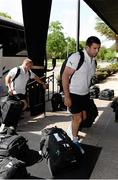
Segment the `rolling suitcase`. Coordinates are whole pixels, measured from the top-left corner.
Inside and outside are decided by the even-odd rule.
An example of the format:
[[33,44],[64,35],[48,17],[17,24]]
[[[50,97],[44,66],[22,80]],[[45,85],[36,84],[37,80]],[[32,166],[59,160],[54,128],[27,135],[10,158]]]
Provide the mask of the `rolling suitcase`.
[[52,110],[53,112],[58,111],[67,110],[67,108],[64,104],[64,94],[60,93],[57,93],[53,94],[53,95],[51,99]]
[[43,85],[41,85],[35,81],[30,81],[32,82],[28,83],[27,87],[27,91],[29,106],[31,116],[35,116],[41,114],[45,112],[45,91],[43,87],[41,86]]

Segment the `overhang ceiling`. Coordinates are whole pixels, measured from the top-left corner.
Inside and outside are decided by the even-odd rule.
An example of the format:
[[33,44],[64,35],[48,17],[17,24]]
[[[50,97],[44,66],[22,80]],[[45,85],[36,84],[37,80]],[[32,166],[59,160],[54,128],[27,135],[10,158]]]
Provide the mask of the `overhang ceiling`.
[[85,3],[89,5],[89,7],[104,21],[117,35],[118,33],[118,0],[84,0]]

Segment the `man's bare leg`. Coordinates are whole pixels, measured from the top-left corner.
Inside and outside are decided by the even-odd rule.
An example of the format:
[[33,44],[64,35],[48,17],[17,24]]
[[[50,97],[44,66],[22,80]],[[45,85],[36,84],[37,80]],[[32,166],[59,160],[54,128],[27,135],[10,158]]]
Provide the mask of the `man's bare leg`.
[[72,117],[72,129],[73,141],[77,146],[80,150],[83,155],[84,153],[84,151],[80,145],[78,141],[78,130],[82,121],[83,116],[83,112],[79,112],[81,113],[73,114]]

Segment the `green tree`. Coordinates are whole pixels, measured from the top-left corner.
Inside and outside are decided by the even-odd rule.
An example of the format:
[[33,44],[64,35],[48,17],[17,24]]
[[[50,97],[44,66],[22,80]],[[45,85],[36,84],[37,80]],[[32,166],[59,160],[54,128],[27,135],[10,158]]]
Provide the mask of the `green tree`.
[[80,41],[79,46],[80,49],[84,49],[85,45],[85,41]]
[[68,58],[69,53],[70,54],[76,52],[76,42],[74,38],[68,37],[66,38],[66,42],[65,53]]
[[56,22],[52,22],[49,27],[49,32],[47,42],[47,51],[48,57],[62,58],[63,53],[64,55],[66,44],[66,42],[63,32],[62,33],[63,27],[62,28],[61,23],[58,21],[54,21]]
[[97,60],[103,60],[110,61],[108,60],[114,59],[115,55],[115,51],[113,49],[109,48],[107,48],[103,46],[104,47],[101,47],[99,52],[97,56]]
[[98,61],[100,59],[101,60],[105,60],[105,54],[107,53],[107,49],[103,46],[104,47],[101,47],[99,52],[97,56]]
[[11,19],[11,16],[6,13],[2,12],[0,12],[0,16],[10,19]]
[[114,59],[115,55],[115,52],[110,48],[106,50],[108,51],[105,53],[105,59],[108,61]]
[[109,26],[105,23],[98,17],[96,19],[96,24],[95,28],[97,32],[98,32],[102,35],[106,36],[107,39],[111,40],[115,40],[116,44],[115,42],[116,46],[116,51],[118,51],[118,35],[116,34],[115,33],[115,32],[111,30]]

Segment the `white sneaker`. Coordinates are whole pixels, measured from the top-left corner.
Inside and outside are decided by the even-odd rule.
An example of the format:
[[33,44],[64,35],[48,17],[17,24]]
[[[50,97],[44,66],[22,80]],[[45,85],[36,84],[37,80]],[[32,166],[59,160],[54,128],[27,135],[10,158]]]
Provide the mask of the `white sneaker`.
[[72,130],[72,128],[71,121],[66,131],[67,135],[71,138],[71,141],[73,139]]
[[6,129],[7,130],[5,126],[6,125],[2,123],[0,129],[0,133],[5,133]]
[[83,148],[81,146],[79,142],[72,142],[75,144],[82,154],[86,153],[85,152]]
[[0,132],[3,131],[3,130],[5,126],[6,125],[2,123],[0,128]]

